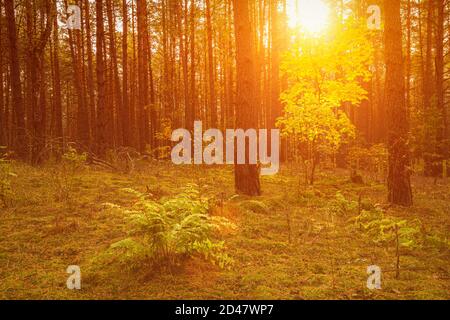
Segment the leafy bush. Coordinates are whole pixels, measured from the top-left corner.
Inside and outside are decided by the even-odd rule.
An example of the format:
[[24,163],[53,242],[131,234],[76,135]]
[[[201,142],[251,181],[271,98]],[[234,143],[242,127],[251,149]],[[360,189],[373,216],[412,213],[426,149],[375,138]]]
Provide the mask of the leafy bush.
[[391,218],[384,218],[379,220],[375,220],[365,225],[363,225],[366,232],[372,238],[375,243],[391,243],[398,240],[398,244],[402,247],[412,249],[420,247],[420,239],[419,237],[420,233],[420,229],[418,226],[408,223],[408,221]]
[[12,172],[11,162],[4,157],[5,156],[0,156],[0,200],[3,206],[7,206],[8,199],[10,199],[13,194],[11,186],[11,177],[17,176]]
[[420,247],[421,243],[420,232],[420,221],[408,222],[409,221],[386,216],[380,207],[372,210],[362,210],[360,215],[354,219],[359,224],[360,228],[374,243],[381,244],[387,244],[395,241],[398,235],[399,246],[406,248],[415,248]]
[[396,266],[396,277],[398,278],[400,274],[400,258],[401,254],[400,249],[412,250],[421,248],[422,244],[421,229],[420,221],[409,222],[405,220],[385,216],[382,210],[377,208],[377,209],[371,211],[363,210],[360,215],[355,220],[359,223],[360,229],[364,232],[367,237],[377,244],[381,244],[388,245],[395,244]]
[[235,228],[226,218],[209,216],[208,200],[201,197],[199,189],[196,185],[188,185],[182,193],[172,198],[162,202],[156,202],[150,199],[147,195],[131,189],[124,190],[138,197],[137,201],[131,209],[110,204],[106,206],[120,211],[127,215],[130,237],[126,239],[113,244],[108,251],[108,254],[116,258],[122,263],[130,267],[136,267],[148,261],[156,267],[166,266],[171,267],[178,265],[184,259],[198,255],[222,268],[227,268],[231,266],[232,261],[224,251],[224,242],[214,242],[212,237],[215,232],[225,228]]
[[356,210],[358,205],[358,203],[354,201],[348,200],[345,197],[341,192],[337,192],[334,200],[330,203],[330,208],[333,213],[340,214],[344,214],[349,213]]

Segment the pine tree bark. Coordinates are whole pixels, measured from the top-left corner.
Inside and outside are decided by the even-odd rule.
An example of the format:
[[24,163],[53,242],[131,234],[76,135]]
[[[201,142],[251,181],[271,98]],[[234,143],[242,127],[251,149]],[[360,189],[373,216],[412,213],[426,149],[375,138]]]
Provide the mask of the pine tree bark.
[[130,127],[129,97],[128,96],[128,11],[127,0],[123,0],[122,3],[123,30],[122,49],[122,66],[123,70],[122,85],[123,93],[122,112],[121,116],[122,118],[122,122],[123,144],[130,147],[132,139],[130,137],[131,132]]
[[137,116],[139,135],[139,151],[144,152],[148,142],[149,142],[149,138],[148,109],[151,107],[149,103],[149,59],[150,55],[149,48],[149,39],[146,1],[142,0],[137,0],[137,21],[138,43],[138,82],[139,90],[138,97]]
[[[445,67],[444,58],[444,26],[445,0],[435,0],[435,6],[437,9],[437,25],[435,41],[436,43],[436,83],[437,105],[437,110],[439,113],[439,124],[437,130],[437,135],[436,139],[437,145],[437,151],[441,161],[448,158],[448,152],[449,145],[445,141],[447,134],[447,115],[445,103],[444,71],[444,65]],[[442,165],[439,165],[439,173],[442,173]]]
[[427,0],[427,29],[426,44],[425,69],[423,88],[424,100],[425,130],[425,136],[429,139],[425,146],[425,152],[424,156],[425,164],[425,176],[431,177],[435,177],[437,173],[436,158],[436,148],[433,119],[435,111],[433,99],[434,91],[435,88],[433,78],[433,48],[434,44],[433,41],[434,17],[434,0]]
[[217,101],[215,85],[215,77],[213,47],[213,35],[211,13],[211,0],[205,0],[206,4],[205,8],[206,10],[207,37],[208,49],[208,69],[209,75],[208,79],[209,83],[209,107],[211,115],[211,127],[216,129],[218,120],[217,111]]
[[109,52],[111,61],[112,71],[111,69],[113,91],[115,108],[116,126],[116,132],[115,134],[118,146],[123,146],[123,119],[124,115],[123,108],[123,100],[119,74],[118,67],[118,63],[116,43],[116,39],[115,22],[113,14],[114,6],[112,0],[107,0],[106,3],[108,25],[109,39]]
[[[54,16],[50,0],[39,3],[32,3],[31,0],[25,1],[26,19],[26,24],[28,40],[28,45],[26,54],[28,63],[28,75],[29,79],[27,88],[29,100],[29,111],[28,116],[31,141],[31,160],[32,164],[38,164],[43,161],[44,151],[46,140],[46,92],[45,55],[45,49],[51,34]],[[41,13],[39,21],[34,9],[38,8]],[[41,32],[37,33],[38,29]]]
[[84,4],[85,14],[84,16],[86,32],[86,40],[87,62],[87,89],[89,100],[89,119],[90,135],[91,145],[93,141],[97,136],[96,132],[97,128],[96,100],[95,93],[94,72],[93,55],[91,34],[90,9],[90,4],[89,0],[85,0]]
[[20,73],[20,69],[19,54],[17,36],[16,21],[14,9],[15,7],[15,0],[5,1],[5,10],[7,26],[7,30],[9,43],[10,70],[12,99],[11,103],[13,107],[14,121],[13,131],[14,141],[14,149],[20,159],[25,160],[27,159],[27,150],[25,120],[25,107],[22,92],[22,87]]
[[400,10],[400,0],[384,0],[386,17],[385,26],[386,92],[386,104],[388,116],[388,139],[389,161],[388,188],[388,198],[391,203],[404,206],[411,206],[413,202],[410,178],[410,165],[409,152],[407,143],[409,130],[408,125],[406,101],[405,100],[405,89],[402,47],[402,36]]
[[[3,39],[4,38],[0,37],[0,147],[6,146],[6,142],[7,128],[5,119],[8,115],[7,114],[4,101],[4,86],[3,63]],[[0,19],[3,20],[3,10],[0,2]],[[0,35],[3,34],[3,24],[0,24]]]
[[187,127],[189,131],[193,132],[194,122],[197,118],[196,109],[197,100],[196,89],[196,51],[195,53],[196,45],[195,46],[196,38],[195,39],[196,32],[196,5],[195,0],[191,0],[190,5],[190,95],[189,108],[186,114]]
[[[238,128],[244,129],[257,128],[257,124],[254,115],[256,107],[255,98],[256,80],[253,57],[254,52],[253,47],[254,43],[252,37],[249,10],[249,0],[233,0],[236,47],[237,85],[237,95],[236,124]],[[237,192],[250,196],[259,196],[261,193],[258,166],[249,164],[249,149],[248,141],[246,141],[246,158],[247,164],[243,165],[235,164],[235,186]]]
[[87,150],[89,145],[89,123],[87,107],[83,74],[83,70],[82,41],[81,30],[68,30],[69,38],[69,43],[72,62],[73,80],[77,98],[77,105],[78,103],[76,124],[77,132],[77,141],[83,150]]
[[411,17],[412,13],[411,0],[407,0],[407,17],[406,21],[407,29],[407,34],[406,57],[406,100],[408,111],[408,116],[411,105],[411,57],[412,35],[412,24],[411,26],[412,21]]
[[281,116],[280,90],[280,79],[279,74],[280,56],[280,52],[279,15],[278,11],[279,7],[279,0],[271,0],[271,26],[272,24],[271,33],[272,42],[271,49],[271,77],[270,82],[271,88],[270,97],[271,95],[270,112],[270,120],[268,124],[270,128],[275,128],[276,119]]
[[[61,85],[59,49],[59,39],[58,24],[57,19],[54,19],[53,32],[53,105],[53,112],[52,116],[53,128],[53,137],[57,139],[58,143],[58,153],[62,152],[63,147],[64,143],[63,126],[62,113],[62,104]],[[56,13],[57,7],[56,2],[54,9]]]
[[108,134],[112,134],[107,132],[108,125],[106,105],[105,67],[104,52],[104,29],[103,6],[103,0],[98,0],[96,3],[96,63],[97,85],[97,126],[96,131],[97,135],[96,139],[97,147],[96,149],[99,156],[105,157],[108,146]]

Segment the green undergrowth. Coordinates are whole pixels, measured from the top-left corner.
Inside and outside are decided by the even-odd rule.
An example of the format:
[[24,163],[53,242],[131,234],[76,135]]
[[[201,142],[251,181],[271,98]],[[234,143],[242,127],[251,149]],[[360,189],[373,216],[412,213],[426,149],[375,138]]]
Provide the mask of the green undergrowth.
[[[78,164],[82,159],[75,157],[66,160],[66,165],[48,165],[38,168],[16,163],[5,164],[7,196],[6,204],[0,203],[0,298],[5,299],[315,299],[449,299],[449,224],[450,182],[414,177],[415,205],[411,208],[390,207],[385,201],[386,187],[374,181],[361,185],[352,184],[344,171],[319,172],[315,186],[304,185],[296,171],[284,166],[278,176],[262,178],[262,197],[250,198],[234,194],[232,167],[177,167],[165,162],[142,162],[129,174],[115,173]],[[383,272],[382,290],[371,291],[366,288],[367,268],[371,265],[379,265]],[[82,291],[66,290],[68,265],[80,265],[82,273]],[[187,230],[182,227],[184,219],[192,219]],[[397,278],[397,255],[400,255],[400,273]],[[399,234],[400,248],[396,248],[396,227]]]

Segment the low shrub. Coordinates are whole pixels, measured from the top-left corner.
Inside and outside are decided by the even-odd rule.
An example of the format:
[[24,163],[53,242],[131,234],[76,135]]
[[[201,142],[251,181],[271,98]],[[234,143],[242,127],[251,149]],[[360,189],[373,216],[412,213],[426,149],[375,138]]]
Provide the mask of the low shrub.
[[235,228],[228,220],[222,217],[213,217],[209,215],[209,200],[201,197],[199,189],[196,185],[188,185],[182,193],[164,201],[156,202],[147,195],[131,189],[124,190],[134,195],[137,199],[136,203],[130,208],[126,208],[110,204],[105,205],[111,209],[118,210],[127,216],[129,237],[113,244],[107,252],[110,257],[131,268],[137,267],[150,263],[155,267],[171,267],[179,265],[184,259],[199,256],[222,268],[229,268],[232,264],[232,260],[225,252],[224,241],[214,241],[213,236],[225,228]]

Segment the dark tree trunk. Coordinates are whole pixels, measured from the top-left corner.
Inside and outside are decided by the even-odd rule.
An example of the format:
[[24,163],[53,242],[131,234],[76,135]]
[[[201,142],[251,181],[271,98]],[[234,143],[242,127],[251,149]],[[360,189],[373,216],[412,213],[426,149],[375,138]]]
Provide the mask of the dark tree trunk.
[[[45,48],[51,35],[53,24],[52,4],[49,0],[39,3],[32,3],[31,0],[25,1],[26,17],[26,24],[28,40],[27,56],[28,62],[28,72],[29,80],[27,89],[29,100],[29,111],[28,116],[31,141],[31,163],[38,164],[43,161],[44,150],[46,142],[46,87],[45,64]],[[33,13],[37,7],[40,13],[39,20]],[[37,30],[42,31],[37,34]]]
[[130,114],[129,109],[128,86],[128,11],[127,0],[123,0],[122,6],[123,24],[122,54],[122,62],[123,72],[122,85],[123,93],[122,112],[121,116],[122,118],[123,144],[126,146],[131,146],[130,141],[133,141],[130,137],[131,132],[130,129]]
[[435,137],[434,117],[435,111],[433,98],[435,86],[433,74],[433,31],[435,22],[434,21],[434,0],[427,0],[427,32],[426,45],[425,70],[423,87],[424,101],[425,129],[425,135],[427,142],[425,145],[424,155],[425,165],[425,175],[429,177],[435,177],[437,173],[436,158],[436,142],[434,138]]
[[408,127],[407,110],[405,98],[405,88],[402,49],[402,36],[400,12],[400,0],[385,0],[386,19],[385,24],[386,84],[386,104],[388,115],[388,145],[389,153],[388,198],[391,203],[398,205],[411,206],[413,202],[410,180],[410,165],[409,152],[407,143],[408,137]]
[[[4,87],[3,64],[3,54],[4,56],[3,47],[3,39],[0,35],[0,148],[7,144],[6,138],[7,134],[7,128],[5,120],[8,116],[4,101]],[[3,20],[2,7],[0,2],[0,19]],[[3,28],[3,24],[0,23],[0,34],[2,36]]]
[[107,142],[109,134],[107,130],[108,126],[106,103],[105,69],[104,52],[104,36],[103,1],[101,0],[96,1],[96,62],[97,84],[97,92],[98,96],[97,101],[97,126],[96,130],[97,134],[97,152],[100,156],[105,157],[108,146]]
[[107,11],[107,15],[109,34],[109,50],[112,68],[111,72],[112,84],[115,106],[116,126],[116,132],[117,142],[118,146],[123,145],[123,103],[122,92],[118,68],[118,60],[117,55],[116,40],[115,21],[113,16],[114,6],[112,0],[107,0],[106,5]]
[[73,76],[72,75],[78,103],[76,124],[77,130],[77,141],[85,151],[87,149],[89,142],[89,128],[87,108],[86,105],[84,88],[82,72],[83,64],[81,49],[81,30],[69,30],[69,43],[72,61]]
[[[254,116],[256,105],[255,101],[256,81],[253,57],[254,52],[249,12],[249,0],[233,0],[234,10],[236,45],[237,75],[237,98],[236,123],[237,127],[242,129],[257,128],[257,120]],[[244,164],[246,165],[235,165],[235,185],[237,192],[251,196],[257,196],[261,195],[258,165]],[[246,141],[246,159],[248,164],[249,158],[249,149],[248,141]]]
[[[59,39],[58,26],[57,19],[55,19],[53,29],[53,94],[53,112],[52,116],[53,128],[53,137],[57,139],[58,143],[58,148],[57,153],[62,152],[63,146],[64,145],[63,136],[62,106],[61,83],[60,71],[59,52]],[[56,3],[54,9],[56,12]]]
[[24,102],[22,94],[22,87],[20,75],[20,68],[17,35],[16,22],[14,8],[16,3],[12,0],[4,1],[5,5],[5,9],[7,24],[7,30],[9,42],[10,71],[11,83],[12,99],[11,104],[13,109],[14,119],[13,133],[14,139],[14,148],[19,158],[23,160],[27,160],[27,150],[25,120],[25,111]]
[[141,152],[144,152],[149,140],[148,110],[151,106],[149,104],[149,58],[150,54],[149,50],[149,39],[146,1],[142,0],[137,0],[137,19],[138,41],[138,85],[139,89],[138,98],[137,116],[139,135],[139,148]]
[[190,9],[190,63],[190,95],[189,108],[186,115],[187,129],[193,132],[194,121],[197,119],[196,108],[197,99],[196,92],[196,54],[195,50],[196,48],[195,44],[196,24],[195,18],[196,12],[196,7],[195,0],[191,0]]
[[211,124],[211,128],[216,128],[218,119],[217,114],[217,106],[215,84],[215,77],[213,47],[213,34],[211,16],[211,0],[206,0],[206,11],[207,31],[208,53],[208,66],[209,78],[208,76],[209,84],[209,96],[210,102]]
[[85,0],[84,4],[85,14],[86,39],[87,61],[87,88],[89,99],[89,126],[91,130],[90,135],[91,142],[97,137],[96,133],[97,125],[97,117],[95,104],[96,104],[94,77],[93,57],[92,48],[90,13],[90,4],[89,0]]
[[[184,110],[185,116],[184,123],[184,127],[188,128],[188,117],[190,104],[189,103],[190,99],[189,98],[189,92],[188,69],[188,36],[187,38],[188,30],[188,0],[184,0],[183,14],[184,32],[184,39],[185,40],[181,39],[180,44],[180,50],[182,62],[183,76],[184,98]],[[180,35],[182,32],[180,29]]]
[[269,111],[270,109],[270,120],[268,124],[269,128],[275,128],[276,119],[281,116],[280,89],[279,64],[280,66],[280,43],[279,24],[280,26],[279,17],[279,0],[271,0],[271,22],[272,26],[271,31],[272,44],[271,49],[271,80],[270,82],[271,86],[270,91],[271,101]]
[[[444,58],[444,24],[445,0],[435,0],[438,13],[437,22],[436,41],[436,83],[437,105],[440,119],[437,131],[437,151],[441,161],[448,157],[449,147],[448,143],[444,142],[447,135],[447,115],[445,103],[444,70],[445,63]],[[439,165],[439,173],[442,173],[442,165]]]

